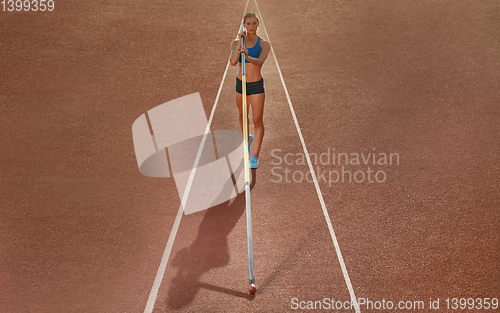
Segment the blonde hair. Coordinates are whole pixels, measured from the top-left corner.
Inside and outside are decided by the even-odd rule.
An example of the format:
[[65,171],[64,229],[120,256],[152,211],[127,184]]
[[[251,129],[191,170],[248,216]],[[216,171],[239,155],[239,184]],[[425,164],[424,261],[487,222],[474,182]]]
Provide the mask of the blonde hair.
[[254,12],[248,12],[244,15],[243,22],[244,23],[245,23],[247,18],[251,17],[255,17],[256,18],[258,23],[260,23],[260,20],[258,14]]

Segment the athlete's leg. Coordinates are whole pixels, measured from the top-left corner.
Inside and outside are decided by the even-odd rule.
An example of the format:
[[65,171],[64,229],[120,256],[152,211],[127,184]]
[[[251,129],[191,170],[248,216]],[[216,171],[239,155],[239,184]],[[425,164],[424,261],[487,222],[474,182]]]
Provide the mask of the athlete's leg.
[[264,130],[263,117],[265,97],[265,93],[261,93],[259,94],[255,94],[250,96],[250,101],[252,108],[252,115],[254,127],[254,147],[252,150],[252,154],[258,158],[264,134]]
[[[236,101],[239,113],[239,118],[240,128],[243,134],[243,119],[242,100],[242,94],[238,93],[236,93]],[[249,130],[248,132],[249,126],[248,114],[250,101],[250,96],[247,96],[247,133],[249,136]]]

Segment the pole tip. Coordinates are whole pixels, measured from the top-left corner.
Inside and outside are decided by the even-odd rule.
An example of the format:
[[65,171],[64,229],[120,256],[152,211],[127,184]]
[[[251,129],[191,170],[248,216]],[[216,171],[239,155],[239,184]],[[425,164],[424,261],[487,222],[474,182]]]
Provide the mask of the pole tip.
[[255,284],[250,284],[248,288],[249,293],[251,294],[255,294],[257,290]]

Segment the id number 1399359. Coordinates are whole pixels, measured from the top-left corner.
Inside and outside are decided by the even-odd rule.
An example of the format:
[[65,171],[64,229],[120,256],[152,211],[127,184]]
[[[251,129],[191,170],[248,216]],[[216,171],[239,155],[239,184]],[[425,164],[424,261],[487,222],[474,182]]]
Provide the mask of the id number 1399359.
[[15,11],[19,12],[24,11],[26,12],[31,11],[35,12],[38,11],[44,12],[45,11],[53,11],[55,7],[55,3],[54,0],[2,0],[1,3],[2,7],[2,11],[14,12]]

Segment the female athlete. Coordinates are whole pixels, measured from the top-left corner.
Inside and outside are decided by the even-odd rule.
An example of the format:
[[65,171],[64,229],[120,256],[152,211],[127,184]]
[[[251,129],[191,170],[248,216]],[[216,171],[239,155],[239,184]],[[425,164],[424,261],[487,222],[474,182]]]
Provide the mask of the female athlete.
[[[257,31],[259,26],[259,18],[257,14],[253,12],[248,12],[243,19],[244,30],[240,30],[236,39],[232,41],[230,62],[234,67],[240,62],[239,71],[236,78],[236,101],[239,112],[239,121],[243,133],[242,89],[242,80],[241,53],[245,53],[245,66],[247,103],[251,104],[255,136],[249,136],[248,141],[249,142],[250,168],[258,168],[258,158],[264,134],[263,115],[265,98],[264,81],[261,72],[261,68],[268,55],[270,48],[270,43],[257,35]],[[252,152],[250,149],[250,145],[254,140],[254,148]],[[241,47],[241,37],[244,37],[244,47]],[[247,104],[247,119],[249,106]]]

